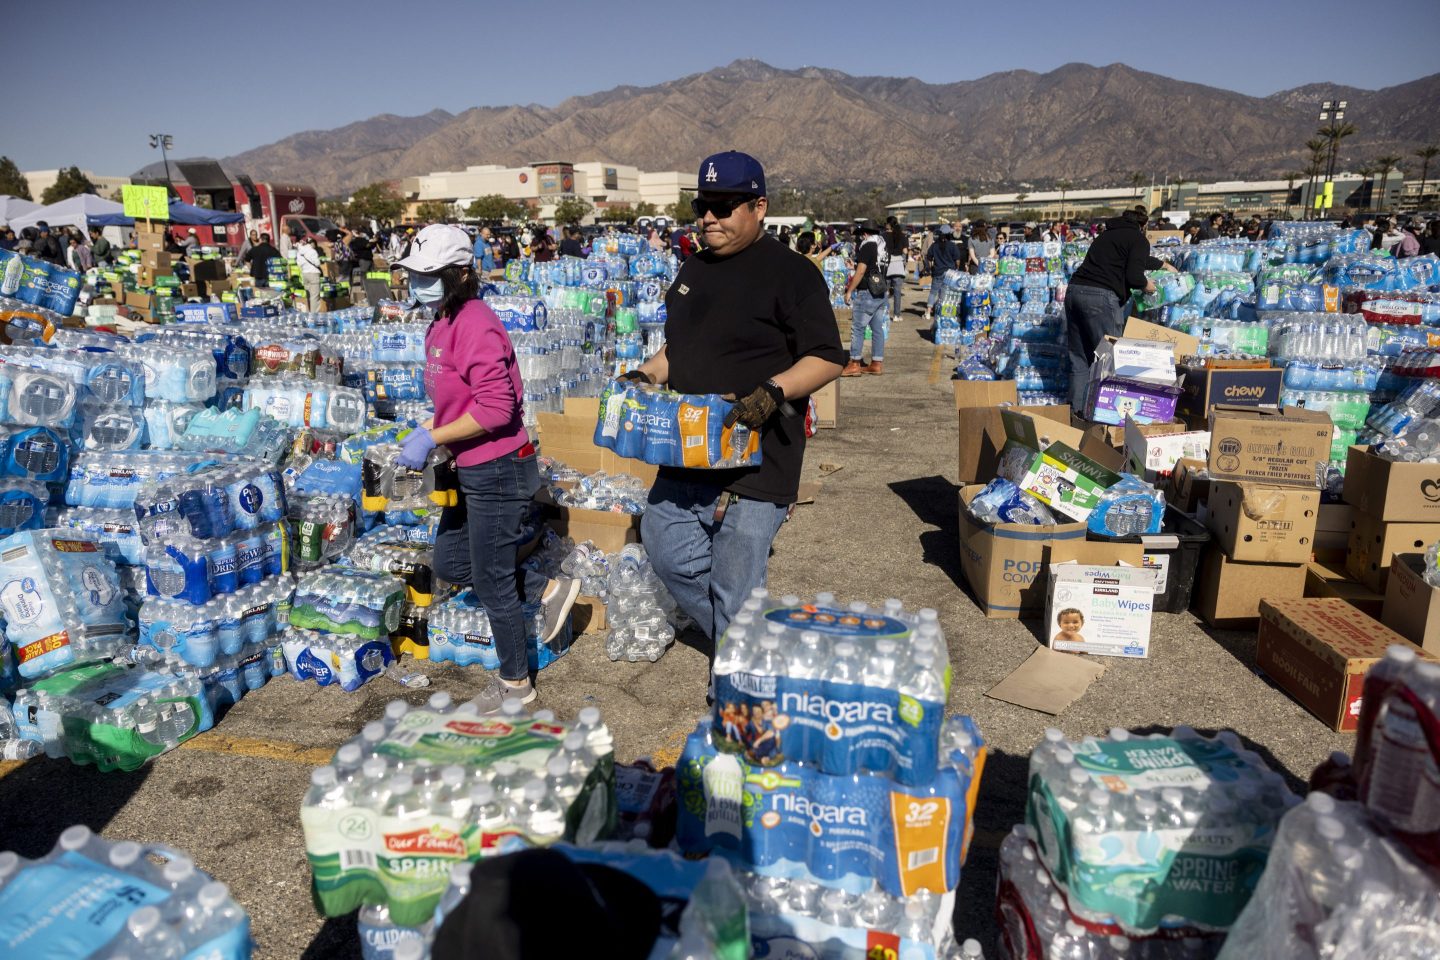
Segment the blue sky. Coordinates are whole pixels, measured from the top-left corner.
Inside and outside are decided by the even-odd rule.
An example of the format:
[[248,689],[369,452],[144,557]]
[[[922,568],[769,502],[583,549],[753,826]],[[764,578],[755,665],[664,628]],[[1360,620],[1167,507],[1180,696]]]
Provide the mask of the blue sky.
[[1036,0],[903,4],[857,0],[810,2],[741,0],[537,2],[247,0],[237,4],[205,0],[56,3],[6,3],[0,151],[28,170],[75,164],[101,174],[125,175],[160,156],[148,147],[148,132],[173,134],[175,156],[229,155],[299,131],[333,127],[381,113],[417,115],[438,107],[454,112],[476,105],[545,104],[623,84],[650,85],[752,56],[779,67],[826,66],[856,74],[914,76],[928,82],[951,82],[1016,68],[1046,71],[1068,62],[1127,63],[1133,67],[1260,96],[1319,80],[1376,89],[1440,71],[1440,4],[1435,0],[1205,0],[1181,4]]

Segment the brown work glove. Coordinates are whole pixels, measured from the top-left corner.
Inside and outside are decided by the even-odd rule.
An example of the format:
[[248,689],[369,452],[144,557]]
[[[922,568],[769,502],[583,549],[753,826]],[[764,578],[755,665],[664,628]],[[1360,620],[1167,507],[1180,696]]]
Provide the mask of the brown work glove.
[[744,397],[738,399],[733,395],[727,394],[722,397],[735,404],[725,419],[724,426],[729,427],[738,421],[755,431],[761,429],[785,401],[783,390],[771,381],[766,381]]

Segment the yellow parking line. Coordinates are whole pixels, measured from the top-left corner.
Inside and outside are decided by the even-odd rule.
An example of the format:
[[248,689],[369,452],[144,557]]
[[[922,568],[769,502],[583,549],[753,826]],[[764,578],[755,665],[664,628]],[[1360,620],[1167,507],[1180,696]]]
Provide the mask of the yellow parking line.
[[0,780],[22,767],[28,761],[22,760],[10,760],[8,761],[0,761]]
[[932,360],[927,383],[932,385],[937,383],[940,374],[942,359],[944,355],[944,347],[937,344],[934,349]]
[[183,743],[179,749],[301,763],[313,766],[325,765],[334,757],[335,749],[326,747],[308,747],[291,742],[258,738],[236,737],[210,731]]

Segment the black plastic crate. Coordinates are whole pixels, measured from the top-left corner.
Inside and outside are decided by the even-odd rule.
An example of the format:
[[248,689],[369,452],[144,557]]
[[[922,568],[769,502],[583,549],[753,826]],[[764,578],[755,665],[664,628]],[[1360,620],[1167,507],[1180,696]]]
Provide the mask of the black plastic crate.
[[1161,568],[1157,583],[1158,588],[1153,608],[1154,612],[1179,613],[1189,608],[1193,585],[1204,548],[1211,539],[1209,532],[1201,523],[1167,504],[1160,533],[1117,537],[1112,537],[1091,533],[1090,538],[1109,542],[1142,544],[1147,558],[1147,567]]

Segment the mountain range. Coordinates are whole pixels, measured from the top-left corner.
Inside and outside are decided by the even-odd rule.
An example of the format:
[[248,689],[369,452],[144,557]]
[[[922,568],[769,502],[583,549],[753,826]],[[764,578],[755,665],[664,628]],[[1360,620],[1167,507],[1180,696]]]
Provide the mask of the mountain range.
[[692,169],[709,152],[731,148],[748,151],[763,161],[771,186],[873,185],[954,192],[958,186],[1046,185],[1065,178],[1078,186],[1122,183],[1134,170],[1155,178],[1224,179],[1282,177],[1305,166],[1304,141],[1314,135],[1320,101],[1343,97],[1357,133],[1342,143],[1338,167],[1358,165],[1386,153],[1399,154],[1407,174],[1419,175],[1413,150],[1440,139],[1440,73],[1376,91],[1314,83],[1260,98],[1112,64],[1099,67],[1074,62],[1043,74],[1019,69],[948,84],[929,84],[913,78],[861,77],[826,68],[777,69],[758,60],[741,61],[650,87],[623,86],[554,105],[479,106],[454,114],[438,109],[413,118],[385,114],[329,130],[302,132],[221,160],[227,169],[264,180],[310,183],[324,195],[340,195],[370,182],[486,163],[517,165],[553,159],[633,164],[644,170]]

